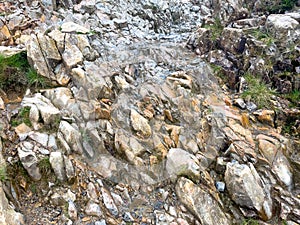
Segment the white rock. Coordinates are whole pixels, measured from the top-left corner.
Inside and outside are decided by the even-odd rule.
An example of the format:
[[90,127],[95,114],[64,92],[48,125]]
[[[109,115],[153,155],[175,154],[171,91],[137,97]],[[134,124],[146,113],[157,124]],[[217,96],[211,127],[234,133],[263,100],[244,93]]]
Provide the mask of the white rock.
[[50,162],[52,169],[53,169],[56,176],[60,181],[65,181],[66,177],[65,170],[64,166],[65,168],[64,160],[63,156],[61,152],[51,152],[50,155]]
[[77,32],[75,33],[80,33],[84,34],[89,33],[90,30],[80,25],[73,22],[66,22],[61,25],[61,32],[68,33]]
[[102,211],[99,205],[99,204],[94,203],[91,201],[89,201],[85,209],[86,214],[90,216],[96,216],[101,217],[102,215]]
[[44,133],[37,132],[33,132],[29,134],[29,137],[33,140],[39,143],[45,147],[49,146],[48,145],[49,135]]
[[38,167],[38,160],[35,154],[32,150],[33,150],[33,145],[29,142],[21,142],[18,147],[17,149],[18,151],[18,155],[23,166],[31,177],[36,181],[40,180],[42,176]]

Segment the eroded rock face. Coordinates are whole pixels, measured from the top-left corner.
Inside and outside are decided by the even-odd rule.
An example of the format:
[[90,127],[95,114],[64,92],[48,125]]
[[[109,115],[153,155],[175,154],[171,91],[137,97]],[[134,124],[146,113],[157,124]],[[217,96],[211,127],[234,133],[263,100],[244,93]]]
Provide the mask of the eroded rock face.
[[190,210],[195,214],[202,224],[214,225],[215,224],[221,224],[228,225],[232,223],[230,221],[224,213],[216,200],[201,186],[200,187],[196,185],[191,181],[185,178],[181,178],[177,181],[176,188],[176,192],[181,202]]

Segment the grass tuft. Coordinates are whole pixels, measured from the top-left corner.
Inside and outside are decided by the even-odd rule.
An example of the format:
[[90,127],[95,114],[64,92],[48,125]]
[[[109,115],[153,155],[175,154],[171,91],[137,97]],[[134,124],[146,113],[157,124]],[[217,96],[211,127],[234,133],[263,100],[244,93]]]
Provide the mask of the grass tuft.
[[245,76],[248,86],[247,90],[242,93],[241,97],[247,100],[251,100],[257,104],[258,108],[267,108],[271,107],[271,97],[277,93],[273,90],[259,78],[257,78],[254,76],[250,74],[246,74]]

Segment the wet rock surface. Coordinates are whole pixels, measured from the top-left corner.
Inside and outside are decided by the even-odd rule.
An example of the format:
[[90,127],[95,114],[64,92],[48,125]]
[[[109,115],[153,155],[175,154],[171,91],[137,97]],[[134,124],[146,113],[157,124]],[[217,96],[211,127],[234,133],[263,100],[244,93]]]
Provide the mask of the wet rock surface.
[[[261,99],[254,86],[265,82],[279,93],[286,94],[299,90],[299,10],[295,6],[291,13],[281,14],[281,9],[270,15],[261,1],[130,1],[65,0],[61,1],[12,1],[0,2],[0,39],[3,55],[15,55],[26,50],[28,61],[34,70],[52,85],[40,88],[36,85],[14,98],[0,88],[0,148],[3,158],[0,169],[0,197],[3,202],[0,214],[2,224],[208,224],[244,224],[252,220],[258,220],[260,224],[300,223],[299,178],[299,99],[293,95],[283,98],[259,86],[267,100]],[[292,136],[284,136],[282,131],[287,124],[292,131]],[[260,83],[249,79],[248,73],[261,77]],[[289,103],[297,104],[289,109]]]

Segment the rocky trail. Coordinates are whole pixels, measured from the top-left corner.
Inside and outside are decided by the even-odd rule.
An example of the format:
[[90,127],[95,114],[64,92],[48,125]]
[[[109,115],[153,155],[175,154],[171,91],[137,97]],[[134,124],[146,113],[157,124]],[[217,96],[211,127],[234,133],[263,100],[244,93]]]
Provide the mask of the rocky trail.
[[300,162],[299,158],[300,110],[300,55],[300,1],[188,0],[155,1],[65,0],[13,1],[0,1],[0,173],[0,224],[87,224],[91,225],[120,224],[224,225],[235,224],[251,225],[260,224],[300,224]]

